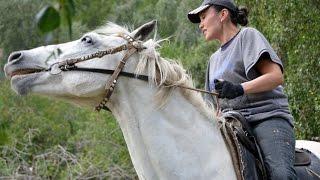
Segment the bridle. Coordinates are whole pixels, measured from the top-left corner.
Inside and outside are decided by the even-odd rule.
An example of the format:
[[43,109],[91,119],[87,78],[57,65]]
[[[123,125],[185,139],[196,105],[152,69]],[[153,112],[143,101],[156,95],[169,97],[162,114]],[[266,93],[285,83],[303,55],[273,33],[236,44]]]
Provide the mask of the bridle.
[[[50,72],[52,74],[58,74],[64,71],[70,71],[74,70],[79,71],[95,72],[97,73],[112,74],[105,87],[106,93],[103,99],[95,108],[96,111],[101,111],[99,110],[104,109],[108,110],[106,105],[110,98],[113,92],[117,82],[119,75],[120,75],[132,78],[136,78],[141,80],[148,81],[148,76],[142,75],[136,75],[132,73],[124,72],[122,71],[128,59],[135,53],[146,48],[138,41],[128,35],[124,34],[118,34],[117,36],[121,37],[127,41],[127,43],[119,46],[101,51],[81,57],[75,58],[70,58],[63,61],[60,61],[50,66],[50,68],[45,70]],[[104,69],[88,68],[80,68],[76,66],[77,63],[89,60],[95,58],[101,58],[106,55],[113,54],[127,50],[127,52],[117,66],[115,70]]]
[[[105,87],[106,92],[103,99],[95,108],[96,111],[100,111],[102,109],[109,110],[106,105],[110,98],[115,88],[119,75],[126,76],[126,77],[139,79],[144,81],[148,81],[150,77],[143,75],[138,75],[131,73],[122,71],[126,63],[131,56],[137,52],[141,51],[141,50],[145,49],[141,41],[136,40],[130,36],[126,34],[118,34],[117,36],[121,37],[127,41],[127,43],[119,46],[101,51],[81,57],[75,58],[69,58],[58,62],[53,64],[47,69],[44,71],[50,71],[51,74],[58,74],[64,71],[71,71],[73,70],[78,71],[82,71],[99,73],[108,74],[112,74]],[[88,68],[80,68],[76,66],[77,63],[89,60],[95,58],[101,58],[106,55],[113,54],[127,50],[126,54],[124,56],[117,66],[115,70],[104,69]],[[180,85],[177,85],[178,87],[196,91],[213,95],[217,96],[217,93],[207,91],[193,88]]]

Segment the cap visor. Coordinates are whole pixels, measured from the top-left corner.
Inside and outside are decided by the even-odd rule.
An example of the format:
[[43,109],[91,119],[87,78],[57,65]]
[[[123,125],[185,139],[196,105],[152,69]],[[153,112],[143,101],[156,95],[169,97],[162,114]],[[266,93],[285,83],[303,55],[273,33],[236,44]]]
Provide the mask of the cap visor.
[[209,5],[203,5],[205,6],[201,6],[195,9],[188,13],[188,19],[193,23],[200,23],[199,13],[208,8],[209,7],[211,6]]

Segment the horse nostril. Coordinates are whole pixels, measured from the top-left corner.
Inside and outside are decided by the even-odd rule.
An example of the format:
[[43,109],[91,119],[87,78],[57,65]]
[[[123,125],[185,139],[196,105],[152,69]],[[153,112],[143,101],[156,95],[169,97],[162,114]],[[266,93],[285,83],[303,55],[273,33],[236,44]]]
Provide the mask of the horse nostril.
[[23,55],[22,54],[21,52],[15,52],[11,53],[8,59],[8,62],[11,62],[12,61],[21,59]]

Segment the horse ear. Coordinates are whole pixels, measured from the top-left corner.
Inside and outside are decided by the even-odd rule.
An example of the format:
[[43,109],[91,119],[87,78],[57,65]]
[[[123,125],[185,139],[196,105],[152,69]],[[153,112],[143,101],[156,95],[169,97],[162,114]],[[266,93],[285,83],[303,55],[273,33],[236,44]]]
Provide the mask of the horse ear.
[[157,23],[157,21],[155,20],[152,21],[147,23],[141,26],[135,30],[131,33],[131,37],[132,37],[136,40],[141,40],[141,41],[145,40],[148,35],[153,31]]

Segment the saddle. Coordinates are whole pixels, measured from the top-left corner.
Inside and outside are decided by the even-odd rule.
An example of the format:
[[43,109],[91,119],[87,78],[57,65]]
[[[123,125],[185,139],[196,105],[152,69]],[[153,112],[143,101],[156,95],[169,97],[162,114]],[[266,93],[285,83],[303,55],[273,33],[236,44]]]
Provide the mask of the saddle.
[[303,149],[295,149],[295,159],[294,166],[307,166],[311,164],[311,158],[307,150]]
[[[222,116],[222,120],[219,121],[221,133],[225,141],[232,158],[233,163],[236,170],[236,174],[238,179],[250,179],[246,173],[246,167],[245,163],[246,159],[242,156],[247,153],[245,151],[247,151],[252,154],[252,158],[256,164],[250,167],[256,167],[257,174],[255,176],[257,177],[252,177],[254,180],[255,178],[262,179],[267,179],[267,175],[259,145],[256,140],[254,136],[250,126],[243,115],[236,111],[229,111],[231,110],[223,112]],[[294,166],[307,166],[311,164],[311,160],[310,155],[307,150],[301,149],[295,149],[295,161]]]

